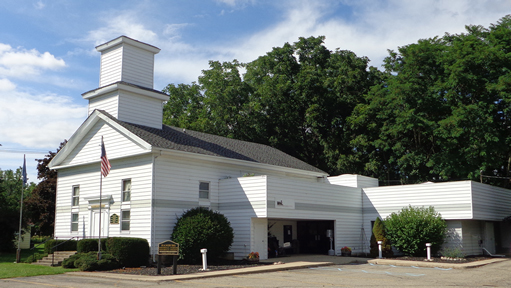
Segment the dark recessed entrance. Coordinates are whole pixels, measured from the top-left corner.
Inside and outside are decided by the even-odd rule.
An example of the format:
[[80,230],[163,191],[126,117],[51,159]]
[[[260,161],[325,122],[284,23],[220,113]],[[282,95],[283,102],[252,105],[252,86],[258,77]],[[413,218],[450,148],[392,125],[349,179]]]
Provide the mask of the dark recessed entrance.
[[[330,240],[327,236],[327,230],[331,229],[333,232],[334,228],[334,220],[322,220],[320,221],[297,221],[297,239],[300,244],[300,253],[317,254],[328,254],[328,250],[330,249]],[[335,250],[335,247],[332,248]]]

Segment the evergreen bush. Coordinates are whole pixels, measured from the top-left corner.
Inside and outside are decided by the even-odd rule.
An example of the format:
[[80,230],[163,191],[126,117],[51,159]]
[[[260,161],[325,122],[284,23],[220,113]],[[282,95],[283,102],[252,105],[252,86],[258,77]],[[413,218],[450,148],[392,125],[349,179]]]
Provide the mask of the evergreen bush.
[[68,258],[63,260],[62,264],[60,265],[64,268],[77,268],[74,263],[75,263],[75,261],[79,259],[83,254],[84,253],[79,253],[72,255]]
[[[49,240],[45,243],[44,250],[45,253],[51,254],[55,251],[76,251],[77,249],[77,241],[73,240],[59,240],[51,239],[53,240]],[[61,244],[60,246],[56,247],[53,246],[59,245],[57,244]],[[60,243],[65,243],[63,244]]]
[[149,245],[146,239],[139,238],[119,237],[113,237],[107,239],[106,244],[106,252],[112,255],[118,260],[120,265],[126,267],[132,267],[147,266],[150,255],[150,250]]
[[399,213],[393,213],[386,218],[384,223],[387,236],[393,245],[402,252],[411,256],[426,256],[426,243],[432,243],[431,251],[434,256],[439,250],[444,241],[447,230],[447,226],[445,221],[438,212],[435,211],[433,207],[426,208],[422,207],[414,207],[411,206],[403,208]]
[[[83,239],[77,242],[77,252],[80,253],[85,253],[98,250],[98,239]],[[106,243],[107,239],[102,239],[101,244],[101,249],[102,251],[106,250]]]
[[382,257],[392,257],[393,255],[392,247],[389,241],[386,236],[384,222],[378,217],[377,217],[373,226],[372,235],[371,234],[370,253],[371,257],[375,257],[375,258],[379,256],[379,252],[378,241],[382,241]]
[[[82,271],[103,271],[115,269],[119,267],[119,263],[114,256],[106,253],[102,255],[102,259],[97,261],[97,252],[89,252],[87,253],[76,254],[78,259],[74,260],[74,268],[78,268]],[[66,265],[70,265],[67,262]],[[63,265],[64,268],[64,262]]]
[[199,263],[201,259],[200,249],[206,248],[208,251],[208,259],[214,261],[225,254],[229,249],[232,244],[234,235],[233,230],[230,223],[224,215],[202,207],[198,207],[187,211],[180,217],[178,218],[171,237],[173,241],[179,243],[180,254],[179,259],[186,263]]

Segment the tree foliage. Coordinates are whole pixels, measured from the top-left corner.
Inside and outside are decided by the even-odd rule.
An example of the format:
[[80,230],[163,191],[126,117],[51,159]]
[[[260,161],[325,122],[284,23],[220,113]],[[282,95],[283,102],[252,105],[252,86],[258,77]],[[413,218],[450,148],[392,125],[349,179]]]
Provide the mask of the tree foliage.
[[356,173],[378,178],[388,184],[398,184],[465,179],[479,180],[481,174],[505,178],[485,178],[485,182],[509,188],[511,183],[506,177],[511,177],[511,50],[511,16],[506,16],[488,27],[472,25],[466,27],[466,32],[425,39],[389,52],[381,71],[368,66],[369,58],[356,56],[352,51],[340,50],[330,51],[323,45],[324,37],[299,38],[298,42],[278,47],[249,63],[211,61],[209,70],[204,70],[197,83],[169,85],[163,90],[171,96],[164,109],[166,124],[269,145],[279,149],[333,175],[341,173]]
[[432,243],[431,250],[434,255],[438,252],[446,237],[447,227],[446,223],[439,213],[435,211],[433,207],[414,207],[411,206],[403,208],[399,213],[394,212],[387,217],[384,222],[386,233],[392,244],[395,247],[407,255],[416,256],[426,256],[426,243]]
[[[380,72],[369,66],[367,57],[357,57],[353,52],[341,50],[330,51],[323,45],[324,37],[302,38],[294,44],[287,43],[282,47],[276,47],[270,52],[247,64],[236,61],[226,62],[211,61],[209,70],[204,70],[197,83],[176,85],[170,84],[163,90],[171,97],[164,109],[164,123],[170,125],[273,146],[308,163],[331,173],[350,172],[339,158],[348,153],[350,136],[346,130],[346,119],[352,112],[353,108],[363,100],[363,96],[373,84],[379,81]],[[240,74],[245,69],[245,75]]]
[[387,239],[385,229],[384,222],[378,217],[377,217],[374,224],[371,237],[370,244],[370,253],[371,257],[379,257],[379,248],[378,241],[382,241],[381,248],[382,246],[382,257],[392,257],[393,255],[392,247],[390,241]]
[[[389,180],[400,180],[401,184],[443,179],[478,179],[481,170],[487,175],[510,177],[511,156],[509,123],[511,94],[511,55],[510,51],[511,37],[511,16],[506,16],[496,24],[486,28],[479,26],[467,26],[465,33],[420,40],[416,43],[399,48],[398,52],[390,51],[390,56],[385,59],[385,80],[382,84],[374,86],[366,96],[367,102],[358,105],[349,120],[357,135],[352,142],[357,160],[366,164],[361,173]],[[498,180],[502,186],[508,185],[509,181]]]
[[[14,172],[11,170],[0,171],[0,232],[0,251],[10,251],[16,247],[14,241],[19,229],[21,193],[22,189],[22,168],[20,167]],[[34,188],[35,183],[30,183],[24,190],[24,198],[26,199]],[[27,222],[25,217],[22,218],[22,227],[25,227]],[[26,206],[22,210],[27,211]]]
[[25,201],[28,220],[34,225],[34,233],[48,236],[53,235],[54,231],[55,213],[56,190],[57,178],[57,170],[50,170],[47,166],[53,158],[68,141],[64,141],[60,145],[56,152],[49,151],[49,152],[44,159],[37,159],[38,163],[37,167],[39,183],[35,187],[30,196]]

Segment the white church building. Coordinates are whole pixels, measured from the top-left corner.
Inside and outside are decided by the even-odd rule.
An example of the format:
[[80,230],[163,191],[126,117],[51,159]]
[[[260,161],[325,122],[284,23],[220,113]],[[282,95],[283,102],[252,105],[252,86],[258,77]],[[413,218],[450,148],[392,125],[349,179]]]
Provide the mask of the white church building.
[[[234,229],[234,240],[230,253],[236,259],[244,258],[252,251],[260,253],[261,260],[273,255],[273,246],[290,248],[289,252],[327,254],[330,249],[330,240],[327,236],[327,230],[333,230],[333,246],[336,256],[344,245],[351,247],[354,253],[368,253],[372,224],[376,217],[383,218],[408,206],[433,206],[447,221],[449,231],[446,245],[460,247],[467,255],[481,254],[483,247],[493,253],[497,251],[509,251],[511,240],[511,226],[501,221],[505,217],[511,215],[511,190],[468,181],[378,187],[378,180],[360,175],[330,176],[325,172],[269,146],[253,143],[162,125],[162,109],[169,96],[153,88],[154,55],[161,51],[157,47],[122,36],[96,47],[101,54],[99,88],[81,94],[88,102],[89,116],[50,163],[49,167],[58,171],[56,206],[55,235],[58,239],[79,238],[97,238],[101,229],[101,237],[140,237],[148,240],[153,255],[157,252],[157,244],[169,239],[176,220],[184,211],[199,206],[208,207],[225,215]],[[102,136],[111,165],[110,175],[101,179],[100,169],[101,141]],[[102,183],[102,194],[100,207],[100,179]]]

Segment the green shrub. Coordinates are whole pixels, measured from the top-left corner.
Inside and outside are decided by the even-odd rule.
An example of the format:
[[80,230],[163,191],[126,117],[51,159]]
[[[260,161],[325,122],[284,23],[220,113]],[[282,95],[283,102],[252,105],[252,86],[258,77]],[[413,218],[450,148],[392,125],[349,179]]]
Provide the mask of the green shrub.
[[379,257],[379,252],[378,241],[382,241],[382,257],[392,257],[393,255],[392,247],[389,241],[386,236],[384,222],[378,217],[375,222],[373,228],[370,243],[371,250],[370,251],[371,257]]
[[201,259],[200,249],[204,248],[208,249],[208,258],[214,261],[225,254],[229,249],[233,241],[234,234],[229,222],[225,216],[217,212],[214,212],[206,208],[198,207],[185,212],[177,221],[171,237],[173,241],[179,243],[180,254],[178,258],[187,263],[199,263]]
[[[57,240],[51,239],[53,240],[49,240],[45,243],[44,250],[45,253],[51,254],[55,251],[76,251],[77,249],[77,241],[73,240]],[[57,247],[53,247],[57,245],[57,244],[61,244],[61,245]],[[63,244],[60,243],[65,243]]]
[[446,223],[438,212],[435,211],[433,207],[426,208],[422,207],[414,207],[410,206],[402,209],[399,213],[393,213],[386,218],[384,223],[387,236],[395,247],[407,255],[416,256],[426,256],[426,243],[432,243],[431,250],[433,255],[437,253],[444,241],[446,234]]
[[103,271],[115,269],[119,267],[119,264],[115,257],[109,254],[102,254],[102,259],[97,261],[97,252],[89,252],[87,253],[75,254],[79,257],[74,262],[74,266],[82,271]]
[[77,254],[72,255],[68,258],[64,260],[63,260],[62,264],[61,264],[63,268],[77,268],[75,265],[75,261],[79,259],[82,255],[81,253],[77,253]]
[[32,263],[42,259],[49,255],[46,253],[34,253],[34,254],[29,256],[25,259],[24,263]]
[[465,258],[465,254],[461,248],[457,247],[454,248],[450,248],[446,247],[441,250],[440,253],[442,256],[452,258]]
[[[98,251],[98,239],[84,239],[77,242],[77,252],[80,253],[85,253],[93,251]],[[107,239],[102,239],[101,244],[101,250],[104,251],[106,250],[106,245]]]
[[106,245],[106,251],[112,255],[118,260],[120,265],[126,267],[135,267],[144,266],[148,264],[150,254],[149,245],[146,239],[139,238],[117,237],[107,238]]

